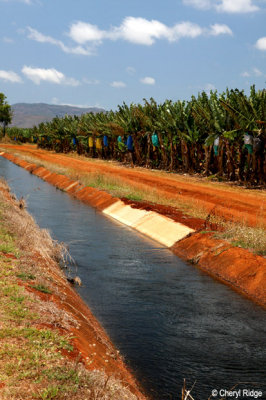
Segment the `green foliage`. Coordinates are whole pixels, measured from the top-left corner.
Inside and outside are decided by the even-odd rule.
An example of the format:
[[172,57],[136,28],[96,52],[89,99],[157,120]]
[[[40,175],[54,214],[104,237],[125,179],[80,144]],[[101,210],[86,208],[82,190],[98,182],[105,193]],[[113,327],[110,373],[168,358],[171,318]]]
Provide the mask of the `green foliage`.
[[143,199],[141,195],[135,194],[129,194],[125,196],[127,199],[134,201],[142,201]]
[[[257,90],[252,86],[248,97],[244,92],[237,89],[228,89],[220,95],[215,91],[211,91],[209,95],[203,91],[197,97],[193,96],[190,101],[175,101],[167,100],[159,105],[153,98],[149,100],[145,99],[143,104],[121,104],[116,111],[111,111],[94,114],[90,113],[77,117],[54,118],[51,122],[43,123],[31,130],[22,130],[18,131],[13,128],[9,130],[10,137],[23,142],[28,141],[37,143],[39,147],[65,153],[73,151],[93,157],[101,157],[123,161],[127,159],[127,146],[124,152],[120,152],[117,139],[120,135],[124,141],[128,135],[132,135],[134,146],[134,154],[132,160],[136,165],[146,166],[183,172],[199,173],[207,175],[212,175],[219,180],[236,180],[252,184],[265,184],[265,163],[264,150],[266,138],[265,132],[266,122],[266,90]],[[244,147],[244,136],[247,132],[254,138],[260,138],[262,150],[250,157]],[[104,135],[108,137],[108,148],[101,151],[95,147],[96,139],[102,139]],[[157,133],[159,144],[155,151],[152,146],[151,137],[154,132]],[[214,141],[219,137],[219,146],[213,151]],[[89,138],[93,146],[89,147]]]
[[12,118],[12,114],[11,107],[7,102],[6,100],[6,96],[2,93],[0,93],[0,123],[2,123],[3,127],[3,134],[5,137],[5,129],[8,124],[11,123]]
[[25,281],[29,280],[33,280],[37,278],[33,275],[28,273],[20,272],[22,273],[17,274],[17,277]]
[[53,292],[45,286],[40,284],[36,285],[32,285],[31,287],[39,291],[47,294],[51,294]]

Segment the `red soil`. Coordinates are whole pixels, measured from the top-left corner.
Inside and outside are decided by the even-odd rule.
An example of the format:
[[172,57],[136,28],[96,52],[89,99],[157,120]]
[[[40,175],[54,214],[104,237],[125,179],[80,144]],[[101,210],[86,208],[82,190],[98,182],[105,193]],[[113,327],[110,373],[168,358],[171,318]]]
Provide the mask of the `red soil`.
[[[214,239],[211,234],[198,233],[202,230],[209,229],[216,230],[216,226],[198,218],[189,218],[173,207],[131,201],[126,199],[121,199],[133,207],[155,211],[195,229],[196,233],[175,244],[172,249],[177,255],[197,265],[214,277],[229,285],[236,290],[249,297],[260,304],[266,307],[266,259],[241,248],[233,247],[225,241]],[[257,211],[264,199],[263,194],[257,196],[240,192],[236,194],[232,191],[216,188],[211,188],[193,184],[187,191],[193,197],[199,199],[200,195],[204,203],[204,196],[208,198],[210,192],[211,203],[218,215],[223,211],[222,216],[226,218],[236,219],[246,219],[251,225],[257,223]],[[144,180],[147,184],[148,175],[150,179],[152,188],[157,180],[158,189],[163,191],[167,197],[173,189],[174,185],[184,186],[184,182],[179,182],[170,178],[161,178],[152,173],[134,170],[130,171],[123,167],[119,168],[102,163],[96,163],[71,159],[63,155],[59,155],[37,150],[29,146],[22,146],[22,152],[31,152],[52,162],[52,160],[62,165],[66,162],[75,164],[75,169],[82,170],[87,166],[87,172],[97,169],[105,168],[109,175],[111,169],[119,176],[135,175],[135,181],[144,185]],[[66,185],[75,184],[68,192],[80,200],[101,210],[118,200],[107,193],[93,188],[85,187],[73,181],[62,175],[50,174],[48,170],[38,168],[33,164],[26,163],[20,159],[9,154],[4,154],[3,156],[31,171],[54,185],[65,189]],[[260,220],[265,222],[265,213],[261,207]]]
[[17,259],[17,257],[13,254],[7,253],[3,253],[5,252],[0,251],[0,255],[10,259]]
[[[106,333],[89,309],[64,276],[58,264],[51,259],[48,263],[37,251],[32,255],[32,259],[37,266],[43,270],[53,289],[51,294],[42,292],[34,287],[34,280],[26,282],[17,278],[17,283],[36,296],[43,302],[50,302],[55,304],[57,308],[66,311],[72,318],[72,322],[68,328],[60,326],[60,320],[54,324],[36,324],[36,328],[41,329],[53,329],[57,331],[61,334],[72,335],[70,341],[73,347],[73,351],[63,351],[62,354],[78,363],[82,362],[85,367],[90,370],[101,370],[108,376],[114,377],[120,380],[130,391],[136,395],[139,400],[143,400],[147,399],[128,367],[127,367]],[[25,166],[35,173],[43,173],[47,174],[47,170],[38,168],[17,158],[7,156],[7,158],[19,165]],[[12,202],[14,199],[7,190],[1,189],[7,199]],[[17,258],[9,254],[1,253],[1,255],[10,258]],[[4,387],[5,383],[0,381],[0,388]],[[58,180],[60,184],[63,182],[60,175]]]
[[266,307],[266,259],[241,248],[233,247],[225,241],[214,239],[211,233],[207,234],[196,233],[178,242],[172,247],[172,251],[178,256],[199,266],[203,270],[215,278],[230,286],[235,290],[243,294],[259,304]]
[[232,190],[229,185],[207,185],[201,180],[193,179],[176,174],[163,175],[156,171],[152,171],[142,168],[130,169],[120,165],[119,166],[99,160],[95,161],[73,158],[63,154],[57,154],[44,150],[38,149],[33,145],[25,145],[21,146],[17,145],[1,144],[1,147],[15,151],[38,158],[41,161],[45,161],[74,170],[78,173],[100,173],[108,175],[115,176],[134,187],[149,190],[154,189],[161,195],[168,199],[179,200],[187,202],[192,202],[199,207],[203,207],[209,212],[214,210],[216,215],[222,216],[226,220],[244,221],[253,226],[259,222],[266,224],[265,200],[266,196],[261,191],[258,195],[244,189]]
[[[56,276],[56,287],[61,295],[51,294],[47,294],[33,288],[30,284],[21,281],[17,282],[22,285],[29,291],[35,294],[43,301],[47,301],[54,302],[60,310],[62,309],[72,316],[77,323],[77,327],[72,327],[68,330],[55,327],[61,333],[74,335],[71,340],[74,350],[70,352],[65,352],[64,355],[71,359],[78,360],[83,363],[86,368],[92,370],[96,369],[104,371],[109,376],[113,376],[117,378],[130,388],[131,391],[138,396],[140,400],[145,398],[141,393],[133,376],[125,366],[119,354],[103,329],[79,295],[75,292],[67,281],[62,279],[57,271],[57,266],[55,263],[52,274],[53,280]],[[40,326],[39,329],[50,328],[55,329],[50,323],[45,326]],[[36,262],[41,263],[40,258],[36,255]],[[49,270],[46,275],[50,275]]]

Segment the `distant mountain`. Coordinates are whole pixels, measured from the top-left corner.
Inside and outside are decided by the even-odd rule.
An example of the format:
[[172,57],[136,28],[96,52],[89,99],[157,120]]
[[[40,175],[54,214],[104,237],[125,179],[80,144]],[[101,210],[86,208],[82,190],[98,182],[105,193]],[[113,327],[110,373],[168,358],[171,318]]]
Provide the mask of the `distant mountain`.
[[82,108],[73,106],[63,105],[53,105],[42,103],[35,103],[31,104],[27,103],[18,103],[11,106],[13,113],[12,123],[10,126],[22,127],[23,128],[28,128],[43,122],[51,121],[55,116],[63,117],[67,114],[72,116],[76,115],[79,116],[85,113],[91,113],[89,112],[97,113],[105,110],[96,107]]

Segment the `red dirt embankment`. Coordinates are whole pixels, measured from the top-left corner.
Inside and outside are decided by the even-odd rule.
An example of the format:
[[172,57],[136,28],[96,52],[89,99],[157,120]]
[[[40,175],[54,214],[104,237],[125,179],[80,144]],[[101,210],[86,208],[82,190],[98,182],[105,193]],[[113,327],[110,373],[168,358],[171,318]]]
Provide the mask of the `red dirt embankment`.
[[181,258],[199,266],[199,268],[206,272],[213,277],[228,285],[240,293],[266,308],[266,259],[260,256],[254,254],[245,249],[233,247],[225,241],[214,239],[211,233],[204,234],[196,233],[195,234],[177,243],[172,247],[172,251]]
[[[217,279],[230,286],[235,290],[248,297],[262,306],[266,307],[266,259],[260,256],[254,254],[247,250],[232,246],[226,241],[215,239],[212,233],[199,233],[204,229],[215,229],[215,225],[210,225],[205,221],[198,218],[190,218],[184,215],[179,211],[172,207],[136,202],[123,199],[125,203],[129,204],[133,207],[155,211],[175,220],[196,230],[196,233],[178,242],[171,248],[174,253],[185,260],[191,262]],[[48,182],[72,195],[80,200],[101,210],[119,200],[107,193],[93,188],[85,187],[77,182],[72,180],[65,176],[52,173],[42,167],[38,167],[10,154],[4,153],[4,157],[30,171]],[[249,206],[241,209],[241,216],[245,215],[249,222],[254,222],[258,217],[250,212],[256,206],[258,208],[263,197],[258,198],[254,195],[250,195],[245,197]],[[57,161],[63,159],[63,163],[67,162],[67,167],[71,163],[77,163],[79,168],[80,162],[85,169],[87,161],[72,160],[68,157],[64,156],[53,155],[46,152],[34,150],[30,146],[30,150],[42,157],[48,158],[51,163],[54,156]],[[228,205],[231,201],[236,209],[238,202],[235,194],[228,191],[224,195],[224,200]],[[221,199],[223,191],[216,189],[218,198],[217,208]],[[95,167],[94,163],[88,161],[87,172]],[[130,171],[125,173],[132,173],[140,174],[141,182],[144,174],[137,171]],[[244,194],[241,194],[239,203],[244,204]],[[164,183],[165,179],[160,177],[161,182],[161,186],[165,187]],[[118,167],[111,167],[115,171],[119,169]],[[238,215],[234,211],[231,215]],[[121,168],[123,173],[126,168]],[[231,211],[227,209],[228,214]],[[206,192],[209,188],[205,188]],[[96,168],[99,167],[97,163]]]
[[[27,281],[17,278],[17,283],[36,296],[42,301],[53,304],[53,318],[47,317],[47,323],[40,324],[33,320],[32,324],[36,328],[40,329],[47,328],[56,330],[68,337],[71,337],[70,341],[73,346],[73,351],[62,350],[62,354],[77,363],[82,363],[89,370],[103,371],[107,377],[113,377],[119,380],[132,393],[140,400],[148,399],[143,394],[133,375],[125,365],[120,355],[104,330],[93,315],[88,307],[67,280],[59,265],[47,254],[43,255],[37,247],[33,249],[30,254],[31,262],[34,266],[35,271],[41,272],[47,281],[52,287],[52,294],[43,292],[37,289],[33,286],[35,277]],[[16,200],[11,196],[7,189],[1,188],[0,189],[4,196],[13,207],[18,207]],[[15,259],[17,257],[11,254],[2,253],[5,257]],[[66,315],[71,322],[66,324],[61,318]],[[58,310],[62,310],[67,313],[61,313],[62,317],[58,317]],[[27,220],[27,228],[31,229],[31,221]],[[45,314],[45,307],[40,306],[41,312]],[[25,167],[29,167],[28,163]]]
[[[139,400],[145,400],[146,398],[141,392],[139,387],[135,379],[123,362],[121,357],[102,327],[93,315],[88,307],[66,280],[61,278],[59,273],[55,270],[59,267],[55,266],[47,273],[55,280],[59,295],[53,294],[45,294],[39,291],[35,290],[24,282],[22,283],[28,291],[32,291],[44,301],[49,301],[55,303],[59,309],[66,311],[73,318],[76,323],[76,327],[71,327],[68,332],[64,329],[63,333],[68,333],[73,335],[71,343],[75,349],[70,353],[66,352],[63,354],[72,359],[83,363],[86,368],[90,370],[100,370],[105,372],[107,376],[111,376],[117,378],[137,396]],[[36,257],[36,262],[41,262],[41,260]]]
[[142,168],[129,169],[121,165],[112,164],[105,161],[85,159],[72,158],[68,155],[61,154],[57,154],[41,149],[37,149],[35,145],[22,145],[24,146],[5,144],[1,144],[1,148],[18,152],[22,154],[34,157],[41,161],[45,161],[77,171],[79,173],[100,173],[109,176],[116,176],[121,180],[135,188],[139,188],[149,190],[153,189],[160,195],[167,199],[180,200],[184,202],[192,202],[198,207],[202,207],[209,212],[215,209],[215,214],[222,217],[227,220],[243,221],[251,226],[255,226],[258,222],[266,224],[266,212],[265,208],[266,200],[266,194],[261,192],[255,195],[255,191],[249,191],[242,188],[234,189],[228,185],[222,184],[211,185],[211,183],[207,184],[201,180],[194,179],[176,174],[168,174],[157,171],[153,171]]

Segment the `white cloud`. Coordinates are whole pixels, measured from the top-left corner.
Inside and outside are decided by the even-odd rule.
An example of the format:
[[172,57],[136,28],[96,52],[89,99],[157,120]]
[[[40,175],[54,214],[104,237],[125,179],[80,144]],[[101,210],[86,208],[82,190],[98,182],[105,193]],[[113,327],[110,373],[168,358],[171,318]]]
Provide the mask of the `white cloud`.
[[147,85],[154,85],[155,83],[155,79],[151,77],[145,77],[141,79],[140,78],[140,82]]
[[243,71],[245,72],[241,73],[241,76],[246,78],[249,77],[255,76],[256,77],[266,76],[263,72],[256,67],[253,67],[252,70],[248,71]]
[[167,39],[172,42],[172,41],[176,41],[183,37],[195,38],[203,34],[205,30],[198,25],[190,22],[182,22],[178,24],[171,28],[168,28],[168,32]]
[[126,72],[130,75],[134,75],[136,71],[134,67],[129,66],[126,68]]
[[[142,18],[126,17],[118,27],[113,27],[109,30],[101,30],[95,25],[79,21],[71,25],[68,35],[77,45],[72,47],[65,45],[62,41],[42,33],[31,27],[27,27],[27,37],[32,40],[42,43],[48,43],[58,47],[66,53],[81,55],[94,55],[96,46],[101,44],[105,40],[124,40],[131,43],[149,46],[154,44],[156,40],[164,39],[170,42],[175,42],[183,38],[195,38],[199,36],[216,36],[224,34],[232,35],[232,31],[227,25],[221,24],[214,24],[207,28],[201,27],[197,24],[187,21],[180,22],[172,26],[168,26],[157,20],[149,20]],[[132,75],[135,70],[128,66],[127,72]],[[25,34],[25,31],[20,30],[19,34]]]
[[28,5],[29,5],[33,4],[33,0],[0,0],[0,1],[5,2],[15,2],[15,1],[27,4]]
[[80,21],[77,22],[73,24],[72,24],[70,29],[69,36],[76,42],[80,44],[83,44],[87,42],[99,42],[105,37],[107,33],[105,31],[101,31],[96,25],[94,25]]
[[266,51],[266,37],[261,37],[263,38],[258,39],[255,45],[255,46],[258,50],[265,51]]
[[90,85],[96,85],[100,84],[100,81],[95,79],[92,79],[90,80],[86,78],[83,78],[83,83]]
[[200,9],[207,9],[211,8],[211,1],[209,0],[183,0],[183,3],[186,5],[190,5]]
[[0,70],[0,79],[6,81],[6,82],[17,83],[21,83],[22,81],[21,77],[17,74],[15,72],[11,71]]
[[69,36],[76,42],[80,44],[84,44],[88,42],[101,43],[103,39],[115,40],[122,39],[133,43],[149,45],[153,44],[155,39],[158,39],[167,35],[167,27],[159,21],[153,20],[150,21],[143,18],[127,17],[123,20],[121,25],[117,27],[113,27],[109,30],[101,30],[95,25],[79,21],[73,24],[70,29]]
[[15,41],[11,38],[7,37],[3,37],[2,41],[3,39],[3,42],[8,43],[12,43]]
[[253,4],[253,0],[222,0],[221,3],[216,6],[217,11],[221,12],[234,13],[245,13],[257,11],[260,10],[258,9],[260,8]]
[[146,45],[152,45],[156,39],[164,38],[167,37],[168,32],[168,28],[162,23],[156,20],[152,20],[150,21],[143,18],[126,17],[122,23],[120,27],[114,28],[114,30],[109,33],[109,37],[114,39],[122,39],[128,41],[132,43]]
[[75,87],[80,85],[80,82],[74,78],[71,78],[65,77],[62,83],[66,85],[72,86]]
[[28,38],[36,41],[42,43],[49,43],[53,45],[57,46],[66,53],[82,55],[92,55],[93,52],[92,49],[81,47],[83,46],[70,47],[66,46],[62,41],[55,39],[49,36],[44,35],[36,30],[30,27],[28,27]]
[[98,103],[94,104],[96,105],[82,104],[77,104],[62,102],[61,103],[57,97],[53,97],[51,100],[51,104],[58,105],[62,105],[74,107],[85,108],[94,108],[94,107],[98,108],[102,108],[102,106]]
[[207,83],[203,89],[205,91],[209,93],[211,91],[217,90],[216,89],[216,87],[211,83]]
[[115,88],[122,88],[126,87],[126,84],[124,82],[120,81],[114,81],[109,85]]
[[258,68],[254,67],[253,69],[254,75],[258,77],[263,75],[263,74]]
[[68,78],[61,72],[53,68],[49,69],[37,68],[30,67],[25,65],[22,69],[22,73],[29,79],[33,81],[34,83],[38,85],[43,81],[52,83],[56,84],[60,84],[74,86],[78,86],[79,82],[76,80],[72,78]]
[[234,13],[245,13],[257,11],[259,10],[259,7],[254,4],[254,0],[183,0],[184,5],[190,5],[200,9],[214,9],[219,12]]
[[233,35],[233,33],[232,31],[227,25],[223,24],[215,24],[211,26],[209,33],[210,35],[217,36],[222,34],[226,34]]
[[211,26],[211,28],[202,28],[197,24],[186,21],[178,23],[171,27],[168,26],[157,20],[149,20],[142,18],[126,17],[120,26],[116,27],[112,27],[109,31],[101,30],[95,25],[93,25],[79,21],[72,25],[69,34],[72,39],[78,43],[83,45],[88,42],[99,44],[105,39],[114,40],[124,40],[136,44],[151,46],[156,40],[163,39],[174,42],[184,37],[191,38],[195,38],[201,35],[208,35],[233,34],[229,26],[216,24]]

